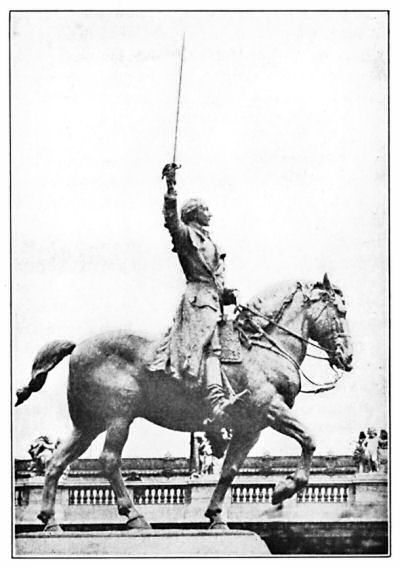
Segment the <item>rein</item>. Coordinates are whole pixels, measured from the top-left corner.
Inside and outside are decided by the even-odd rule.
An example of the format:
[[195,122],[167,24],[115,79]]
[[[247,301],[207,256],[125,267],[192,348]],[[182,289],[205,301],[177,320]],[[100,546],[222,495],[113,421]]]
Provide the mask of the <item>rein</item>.
[[[326,349],[323,348],[316,343],[310,340],[304,338],[298,334],[283,326],[279,324],[271,318],[263,315],[254,310],[242,305],[238,305],[236,309],[240,312],[249,312],[254,316],[263,319],[269,323],[275,326],[288,334],[296,338],[302,342],[310,345],[324,352],[334,353],[334,350]],[[310,355],[309,357],[314,357],[314,358],[327,360],[329,359],[324,357],[318,356],[314,356]],[[321,312],[318,317],[322,314],[322,309]]]
[[[335,380],[328,382],[318,383],[310,379],[301,368],[294,358],[274,339],[260,326],[250,319],[251,324],[260,335],[277,349],[273,349],[271,345],[267,345],[260,341],[246,338],[251,344],[271,351],[283,357],[292,363],[300,375],[311,384],[317,386],[317,389],[307,390],[300,389],[301,393],[317,394],[326,391],[332,390],[342,376],[338,371],[331,366],[335,374]],[[241,313],[248,312],[254,316],[262,319],[273,325],[304,343],[308,344],[325,352],[335,353],[333,350],[325,349],[313,342],[304,338],[296,333],[274,321],[273,319],[263,315],[243,305],[238,305],[237,310]],[[327,357],[315,356],[307,353],[306,356],[322,360],[329,361]],[[318,317],[323,313],[324,307]]]

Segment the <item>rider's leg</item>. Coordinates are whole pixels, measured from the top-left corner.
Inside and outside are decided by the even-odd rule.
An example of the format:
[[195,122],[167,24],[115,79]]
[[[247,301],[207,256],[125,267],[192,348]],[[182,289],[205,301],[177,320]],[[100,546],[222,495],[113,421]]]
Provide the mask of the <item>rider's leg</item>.
[[227,397],[223,387],[220,358],[221,352],[221,348],[218,335],[218,330],[216,329],[205,352],[205,382],[207,394],[206,399],[209,405],[211,416],[207,422],[213,421],[217,419],[219,420],[223,418],[225,413],[238,399],[242,395]]

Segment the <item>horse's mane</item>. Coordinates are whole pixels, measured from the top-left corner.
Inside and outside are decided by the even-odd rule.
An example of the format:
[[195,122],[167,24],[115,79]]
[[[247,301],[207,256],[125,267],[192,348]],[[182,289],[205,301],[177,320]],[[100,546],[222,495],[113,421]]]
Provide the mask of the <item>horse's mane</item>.
[[247,304],[249,308],[270,318],[277,322],[279,321],[286,306],[290,304],[296,291],[300,289],[307,293],[320,284],[318,283],[290,280],[276,283],[265,288],[259,293],[252,297]]
[[[279,321],[285,309],[292,301],[294,295],[300,288],[306,296],[310,294],[313,289],[318,288],[324,289],[324,285],[322,282],[289,280],[273,284],[263,289],[260,293],[253,296],[247,304],[248,307],[257,312],[272,319],[276,322]],[[342,291],[336,285],[332,285],[332,289],[343,297]]]

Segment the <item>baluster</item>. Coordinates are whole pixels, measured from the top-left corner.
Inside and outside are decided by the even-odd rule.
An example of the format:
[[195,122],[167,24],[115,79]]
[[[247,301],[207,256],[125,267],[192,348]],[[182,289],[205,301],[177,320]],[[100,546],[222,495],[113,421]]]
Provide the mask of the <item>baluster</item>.
[[345,487],[344,488],[344,497],[343,495],[344,500],[342,501],[346,502],[348,501],[348,497],[349,493],[348,490],[349,490],[347,486]]
[[253,503],[254,501],[253,494],[254,496],[254,488],[252,487],[251,486],[248,490],[248,502]]
[[327,488],[326,486],[326,502],[330,502],[331,501],[332,493],[332,489],[329,485]]
[[255,503],[259,503],[260,501],[260,488],[258,485],[254,490],[254,499]]
[[238,486],[236,486],[235,493],[235,499],[236,503],[239,503],[240,501],[240,487]]
[[338,498],[338,488],[336,485],[334,488],[333,486],[332,500],[333,502],[337,502],[339,501]]
[[240,503],[242,498],[241,493],[241,486],[237,486],[237,490],[236,488],[237,494],[237,503]]
[[238,488],[239,487],[235,486],[233,487],[232,488],[232,503],[237,503],[238,501]]
[[156,498],[156,502],[157,504],[161,504],[162,502],[162,489],[160,488],[157,489]]
[[267,489],[268,502],[272,503],[272,498],[274,491],[274,486],[269,486]]
[[144,496],[144,500],[143,500],[145,505],[149,504],[150,498],[150,492],[149,488],[145,488],[144,490],[145,491],[140,494],[143,496]]
[[321,486],[320,489],[320,500],[321,502],[325,502],[326,500],[326,488],[323,486]]

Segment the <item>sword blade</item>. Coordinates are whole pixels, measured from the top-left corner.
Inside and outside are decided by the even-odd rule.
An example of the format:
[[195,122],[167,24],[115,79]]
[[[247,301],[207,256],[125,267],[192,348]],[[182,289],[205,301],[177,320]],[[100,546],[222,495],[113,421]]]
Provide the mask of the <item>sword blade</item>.
[[185,38],[185,34],[183,34],[180,63],[180,72],[179,76],[178,95],[177,106],[176,117],[175,128],[174,147],[172,163],[176,163],[176,153],[177,147],[178,127],[179,122],[180,104],[181,96],[182,78],[183,62],[184,58]]

